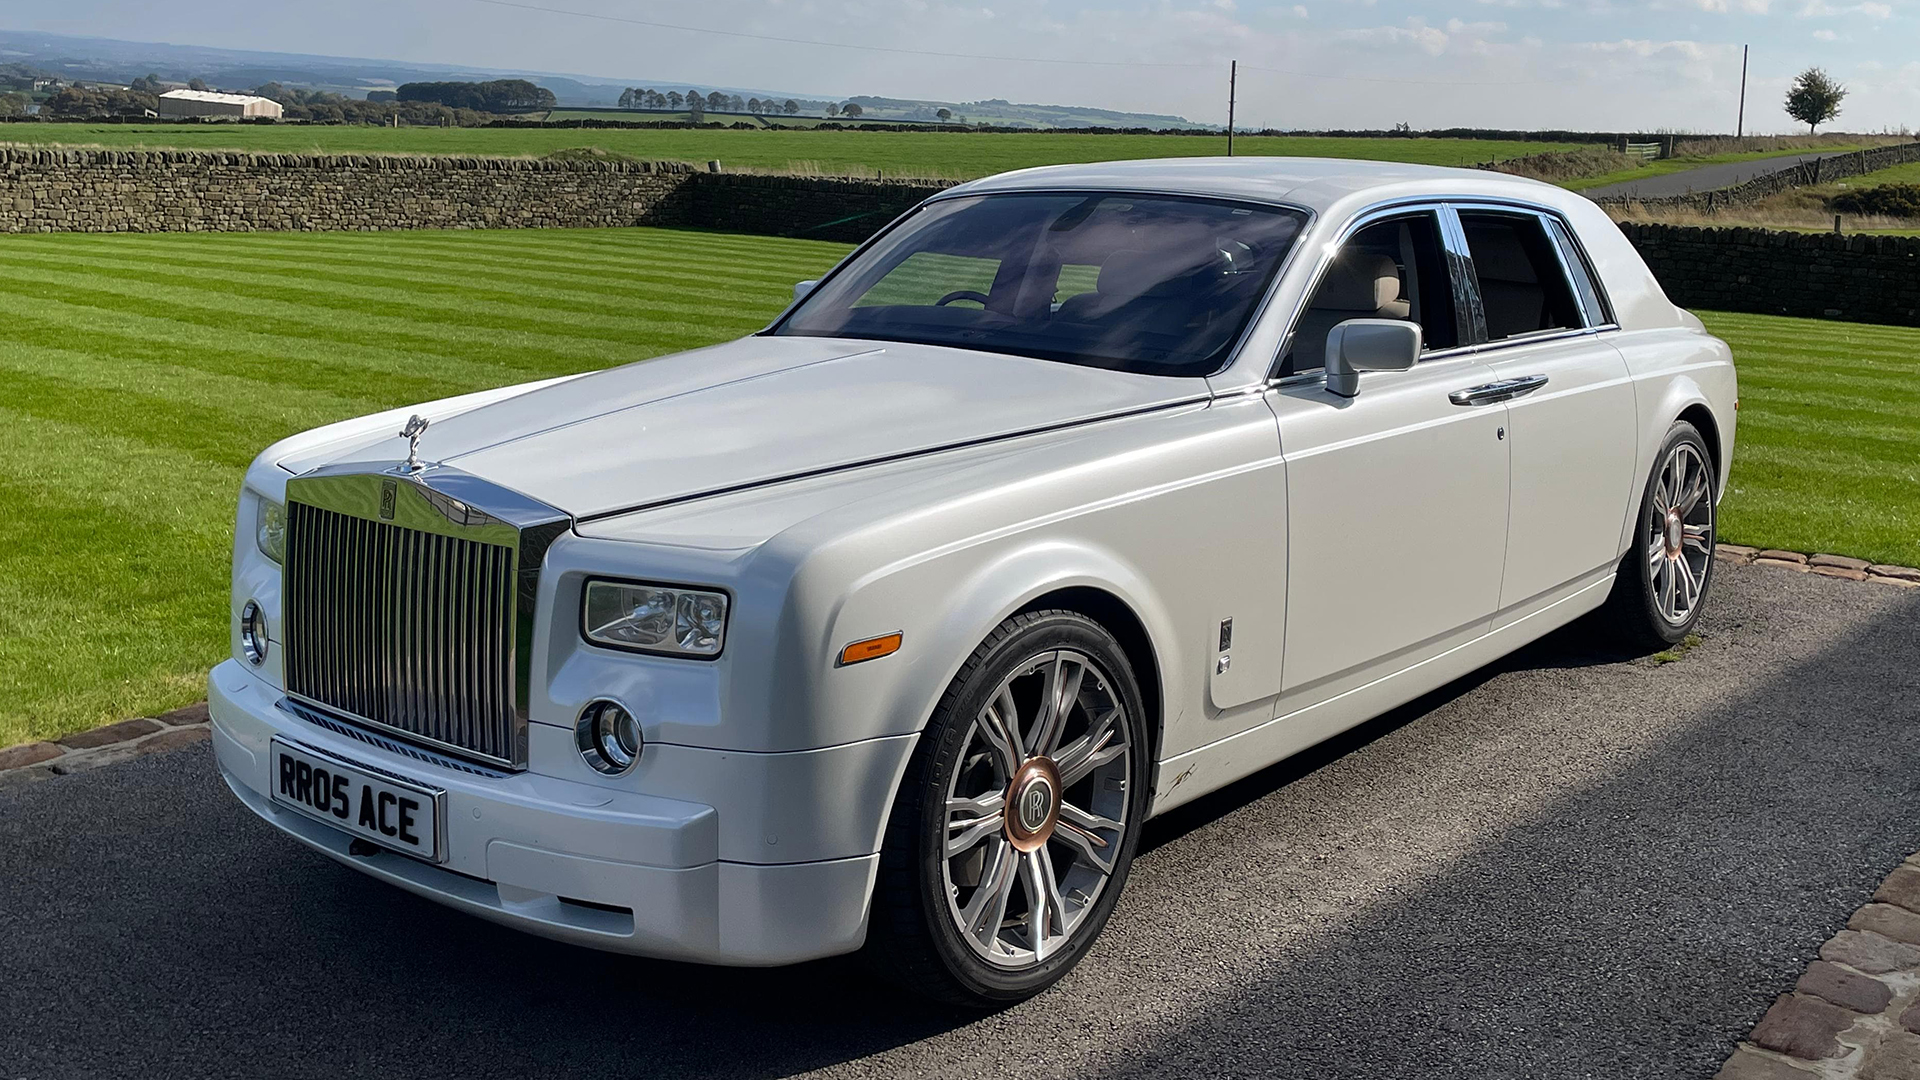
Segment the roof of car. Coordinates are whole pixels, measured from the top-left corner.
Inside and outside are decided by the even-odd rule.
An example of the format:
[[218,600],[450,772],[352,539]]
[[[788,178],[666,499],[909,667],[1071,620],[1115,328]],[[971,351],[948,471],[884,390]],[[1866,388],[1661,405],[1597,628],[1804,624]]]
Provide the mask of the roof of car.
[[1370,160],[1255,156],[1144,159],[1031,168],[971,181],[949,190],[948,195],[1055,189],[1151,191],[1285,202],[1323,211],[1347,196],[1376,189],[1430,189],[1436,194],[1456,195],[1468,190],[1492,196],[1506,195],[1539,200],[1548,193],[1565,194],[1551,185],[1491,171]]

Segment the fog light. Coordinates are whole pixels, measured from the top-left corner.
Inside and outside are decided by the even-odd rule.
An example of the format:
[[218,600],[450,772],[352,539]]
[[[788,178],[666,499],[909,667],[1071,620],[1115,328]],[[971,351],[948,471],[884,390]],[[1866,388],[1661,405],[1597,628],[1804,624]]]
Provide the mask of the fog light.
[[240,623],[240,637],[243,654],[248,661],[257,666],[264,662],[268,651],[268,636],[265,618],[257,602],[250,600],[243,607]]
[[637,718],[620,704],[602,700],[590,704],[582,713],[576,727],[576,742],[586,764],[603,774],[616,775],[630,770],[642,754],[643,742]]

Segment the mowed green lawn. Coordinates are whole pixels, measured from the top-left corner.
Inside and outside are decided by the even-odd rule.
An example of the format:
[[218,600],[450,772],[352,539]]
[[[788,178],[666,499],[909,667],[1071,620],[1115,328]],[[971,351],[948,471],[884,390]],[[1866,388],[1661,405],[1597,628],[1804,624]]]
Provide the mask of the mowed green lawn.
[[1702,312],[1709,329],[1732,344],[1739,373],[1741,403],[1733,474],[1722,512],[1719,537],[1725,542],[1800,551],[1844,554],[1897,565],[1920,566],[1920,329],[1768,316]]
[[[829,243],[659,230],[0,237],[0,387],[0,699],[0,747],[199,700],[207,668],[225,654],[231,514],[245,465],[279,437],[328,421],[471,390],[627,362],[750,333],[783,305],[794,281],[815,276],[847,250]],[[1842,552],[1913,565],[1920,556],[1920,331],[1734,315],[1708,318],[1735,345],[1743,370],[1740,446],[1724,527],[1729,541]]]
[[244,468],[260,449],[289,433],[377,409],[642,359],[751,333],[784,304],[795,281],[819,276],[847,247],[817,242],[630,229],[599,231],[0,237],[0,550],[0,747],[202,699],[206,669],[225,654],[231,519]]
[[[768,170],[811,169],[837,174],[881,171],[885,174],[969,178],[1038,165],[1224,154],[1225,136],[1107,135],[1035,132],[1023,133],[689,129],[567,129],[529,124],[506,129],[204,124],[137,125],[23,124],[0,127],[0,141],[70,145],[309,152],[538,156],[567,148],[594,147],[644,160],[721,161],[727,167]],[[1490,140],[1247,136],[1235,139],[1236,154],[1376,159],[1454,166],[1569,148],[1571,144]]]

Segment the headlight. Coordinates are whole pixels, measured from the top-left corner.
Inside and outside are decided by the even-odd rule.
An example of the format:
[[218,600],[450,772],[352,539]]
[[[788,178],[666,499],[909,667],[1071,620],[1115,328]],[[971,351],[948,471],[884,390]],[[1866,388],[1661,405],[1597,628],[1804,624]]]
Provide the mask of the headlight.
[[724,644],[728,605],[727,595],[715,591],[659,585],[590,580],[585,589],[583,634],[589,641],[611,647],[659,654],[706,658],[718,656]]
[[256,538],[257,545],[261,553],[277,564],[283,561],[285,548],[286,512],[282,504],[261,497],[259,504]]

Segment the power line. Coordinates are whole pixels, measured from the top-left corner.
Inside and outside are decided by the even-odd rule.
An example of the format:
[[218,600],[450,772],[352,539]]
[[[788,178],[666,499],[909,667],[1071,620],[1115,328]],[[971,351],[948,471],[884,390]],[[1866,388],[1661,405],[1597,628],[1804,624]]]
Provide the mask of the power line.
[[1499,81],[1391,79],[1360,76],[1323,74],[1260,66],[1249,64],[1248,69],[1302,78],[1400,85],[1493,87],[1518,87],[1561,84],[1584,81],[1580,79],[1529,80],[1521,81]]

